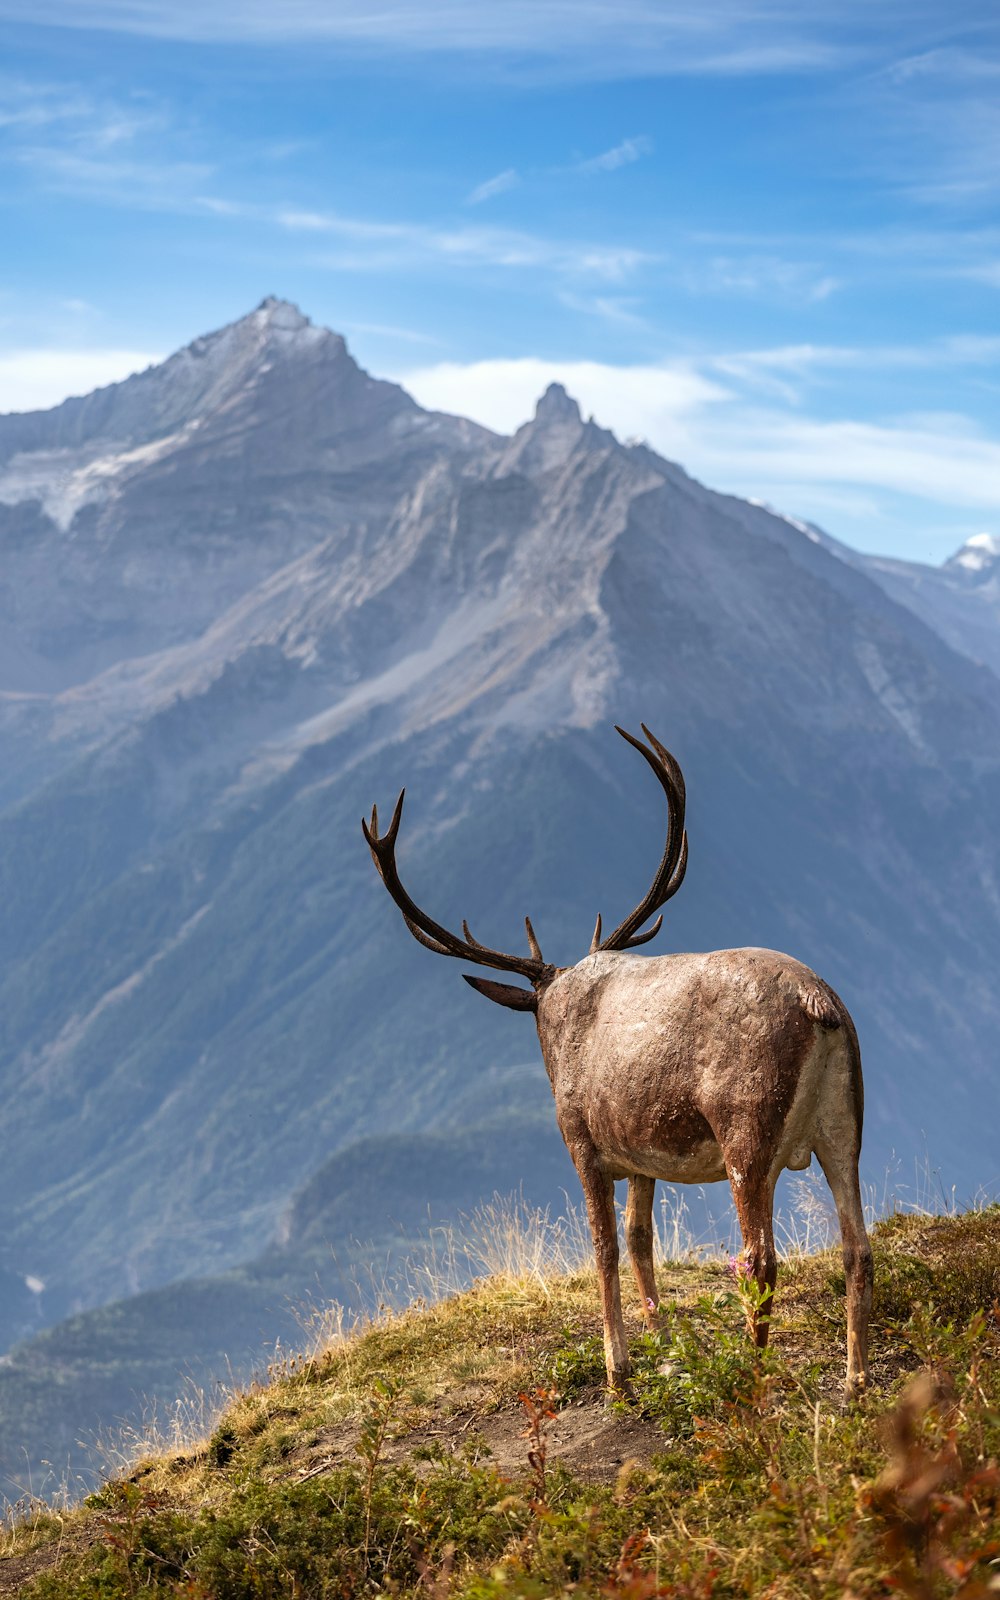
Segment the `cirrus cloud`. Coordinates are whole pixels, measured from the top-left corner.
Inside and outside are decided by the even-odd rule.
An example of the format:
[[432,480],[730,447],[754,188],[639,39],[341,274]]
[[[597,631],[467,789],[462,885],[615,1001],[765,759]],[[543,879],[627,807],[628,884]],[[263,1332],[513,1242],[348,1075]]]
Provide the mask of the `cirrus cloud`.
[[516,169],[508,168],[476,186],[467,197],[467,204],[479,204],[502,193],[506,192],[519,185],[520,179]]

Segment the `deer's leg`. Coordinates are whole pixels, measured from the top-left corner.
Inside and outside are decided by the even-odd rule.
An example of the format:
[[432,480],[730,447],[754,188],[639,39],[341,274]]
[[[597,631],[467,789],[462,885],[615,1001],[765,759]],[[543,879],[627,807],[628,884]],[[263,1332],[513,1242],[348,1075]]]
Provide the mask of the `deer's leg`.
[[846,1285],[847,1311],[847,1363],[845,1383],[846,1400],[854,1400],[864,1392],[867,1382],[868,1354],[868,1331],[873,1289],[873,1260],[865,1224],[856,1155],[847,1157],[827,1147],[816,1152],[831,1190],[837,1209],[841,1233]]
[[773,1296],[777,1278],[777,1258],[773,1234],[773,1204],[774,1184],[768,1175],[750,1170],[738,1161],[727,1160],[727,1168],[744,1244],[748,1273],[756,1282],[760,1298],[752,1316],[750,1331],[757,1348],[764,1349],[768,1341]]
[[603,1315],[605,1356],[609,1389],[626,1394],[630,1393],[629,1379],[630,1369],[626,1337],[621,1305],[617,1224],[614,1206],[614,1182],[600,1168],[594,1158],[577,1163],[577,1168],[583,1187],[594,1245]]
[[643,1313],[647,1327],[653,1328],[659,1299],[655,1281],[653,1258],[653,1237],[652,1214],[655,1179],[637,1175],[629,1179],[625,1224],[626,1238],[630,1259],[643,1307]]

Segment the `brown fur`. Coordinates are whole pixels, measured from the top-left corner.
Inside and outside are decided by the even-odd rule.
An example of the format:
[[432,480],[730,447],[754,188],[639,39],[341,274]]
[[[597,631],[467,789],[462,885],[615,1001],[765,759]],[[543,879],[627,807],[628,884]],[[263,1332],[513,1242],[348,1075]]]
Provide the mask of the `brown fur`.
[[860,1141],[860,1064],[851,1020],[823,983],[797,961],[775,952],[751,949],[649,958],[613,952],[593,955],[539,987],[537,1029],[555,1100],[558,1124],[581,1178],[595,1239],[604,1308],[609,1384],[620,1389],[627,1384],[628,1362],[617,1281],[617,1236],[613,1207],[613,1182],[629,1178],[626,1236],[648,1321],[657,1299],[652,1272],[651,1194],[655,1180],[699,1183],[729,1177],[750,1267],[765,1296],[753,1333],[759,1345],[766,1345],[777,1266],[772,1219],[774,1185],[783,1167],[805,1167],[816,1152],[832,1185],[850,1260],[848,1386],[853,1394],[865,1385],[867,1309],[870,1299],[870,1262],[857,1182]]

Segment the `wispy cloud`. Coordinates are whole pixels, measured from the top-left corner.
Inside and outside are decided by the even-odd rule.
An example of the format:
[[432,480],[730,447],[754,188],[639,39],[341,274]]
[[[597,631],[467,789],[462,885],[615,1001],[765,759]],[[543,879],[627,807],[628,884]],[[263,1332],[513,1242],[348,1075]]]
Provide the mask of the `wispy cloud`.
[[537,269],[576,279],[596,278],[608,282],[622,282],[656,259],[651,253],[622,244],[607,245],[572,239],[560,240],[513,229],[474,226],[438,227],[410,222],[364,219],[333,212],[309,212],[201,195],[191,204],[223,218],[250,220],[318,238],[324,235],[342,242],[349,248],[313,257],[314,263],[340,269],[402,270],[422,261],[500,269]]
[[[699,9],[677,0],[651,5],[648,0],[596,0],[582,8],[573,0],[511,0],[500,6],[470,5],[467,0],[440,0],[430,11],[422,0],[396,0],[376,8],[363,0],[298,0],[294,6],[275,6],[272,0],[47,0],[46,26],[106,30],[193,41],[283,42],[328,41],[358,53],[460,54],[524,63],[536,73],[601,79],[620,75],[789,73],[822,70],[859,57],[877,34],[891,32],[891,19],[875,19],[865,0],[842,0],[834,13],[801,0],[720,0]],[[37,22],[35,0],[0,0],[0,19]]]
[[1000,141],[1000,103],[996,92],[1000,77],[1000,44],[994,11],[992,26],[977,29],[976,47],[938,46],[902,56],[857,85],[855,95],[864,106],[871,169],[880,171],[905,194],[919,203],[967,208],[996,195],[1000,187],[1000,163],[996,154]]
[[582,174],[594,174],[613,171],[637,161],[653,151],[653,142],[648,136],[640,135],[624,139],[616,145],[595,156],[580,160],[573,164],[572,170]]
[[[854,64],[864,55],[864,47],[859,39],[808,37],[792,28],[784,41],[779,40],[769,43],[756,43],[750,40],[736,44],[731,48],[705,53],[697,62],[697,71],[705,75],[727,77],[772,76],[810,72],[823,72]],[[778,21],[772,12],[771,23]]]
[[388,340],[427,346],[440,346],[443,340],[422,331],[387,324],[367,322],[348,321],[343,324],[343,331],[348,334],[366,334]]
[[693,448],[699,462],[713,481],[746,484],[750,490],[778,482],[804,484],[867,486],[931,500],[945,508],[964,506],[1000,514],[1000,440],[983,435],[968,417],[917,416],[887,424],[845,418],[831,421],[789,417],[784,414],[743,412],[732,426],[697,441]]
[[791,299],[810,304],[805,290],[814,285],[833,293],[823,280],[832,279],[837,289],[877,288],[895,294],[901,284],[964,278],[1000,287],[1000,229],[991,219],[983,225],[936,216],[933,227],[911,223],[911,209],[880,226],[827,232],[758,234],[700,229],[686,239],[694,264],[683,285],[692,292],[762,293],[788,290]]
[[214,173],[209,163],[161,160],[136,156],[112,157],[50,146],[30,145],[21,148],[17,154],[18,163],[31,168],[46,180],[50,187],[144,210],[164,211],[185,208],[192,189],[209,181]]
[[214,170],[210,161],[175,158],[168,151],[182,141],[165,105],[145,93],[115,97],[91,93],[73,84],[23,81],[0,77],[0,133],[4,136],[10,163],[28,169],[50,189],[154,209],[170,209],[184,196],[210,180]]
[[[594,156],[580,158],[566,165],[535,169],[529,176],[563,176],[569,173],[587,176],[610,172],[631,164],[652,152],[654,143],[646,134],[624,139],[614,146]],[[466,204],[477,205],[520,186],[522,179],[518,171],[512,167],[504,170],[475,187],[467,197]]]
[[[536,269],[572,280],[594,279],[609,283],[622,283],[655,256],[625,243],[606,243],[576,238],[559,239],[510,228],[438,224],[352,215],[335,210],[247,200],[212,191],[215,169],[210,162],[171,158],[170,150],[183,141],[162,138],[163,113],[142,108],[131,118],[118,106],[97,107],[82,99],[73,111],[73,124],[64,138],[18,138],[12,155],[19,164],[31,168],[48,189],[140,211],[166,211],[276,229],[289,234],[336,242],[338,248],[313,258],[313,264],[337,270],[395,272],[424,263],[488,269]],[[468,198],[477,203],[517,182],[517,173],[511,168],[483,184]]]
[[991,287],[1000,288],[1000,259],[968,266],[959,269],[959,275],[981,282]]
[[709,358],[714,368],[742,378],[759,370],[778,370],[798,375],[825,368],[865,367],[896,368],[932,368],[991,365],[1000,360],[1000,335],[960,334],[931,339],[919,344],[837,346],[806,344],[787,345],[715,355]]
[[92,123],[97,113],[97,107],[92,97],[75,88],[47,82],[34,82],[0,74],[0,130],[39,130],[59,124]]
[[885,78],[894,84],[907,84],[919,79],[946,78],[958,83],[976,83],[984,81],[996,81],[1000,76],[1000,64],[995,57],[976,51],[952,46],[934,48],[896,60],[883,70]]
[[519,185],[520,179],[516,170],[512,168],[507,168],[491,178],[481,183],[473,189],[467,197],[466,204],[477,205],[498,195],[508,191]]
[[688,293],[790,300],[803,304],[814,304],[825,300],[841,286],[841,279],[814,262],[769,255],[724,256],[712,255],[700,259],[684,273],[684,285]]
[[277,140],[264,145],[260,153],[264,160],[275,163],[288,161],[298,156],[311,151],[316,148],[316,141],[309,138],[291,138],[282,140]]
[[863,370],[869,374],[972,369],[994,366],[1000,359],[1000,336],[966,334],[943,337],[911,345],[832,346],[800,344],[713,354],[704,358],[706,369],[792,405],[799,405],[809,386],[840,372]]
[[357,241],[388,242],[405,240],[411,230],[407,224],[352,217],[336,212],[305,211],[279,206],[266,206],[255,203],[221,199],[209,196],[198,196],[198,205],[220,216],[272,224],[289,231],[317,234],[334,234]]
[[611,296],[605,295],[585,296],[562,289],[558,294],[559,302],[571,310],[594,317],[621,328],[644,330],[649,328],[648,320],[635,309],[639,303],[635,297]]
[[106,150],[144,134],[161,133],[165,126],[164,110],[145,95],[136,95],[126,101],[96,94],[77,85],[45,81],[34,81],[0,75],[0,129],[19,134],[52,130],[93,150]]

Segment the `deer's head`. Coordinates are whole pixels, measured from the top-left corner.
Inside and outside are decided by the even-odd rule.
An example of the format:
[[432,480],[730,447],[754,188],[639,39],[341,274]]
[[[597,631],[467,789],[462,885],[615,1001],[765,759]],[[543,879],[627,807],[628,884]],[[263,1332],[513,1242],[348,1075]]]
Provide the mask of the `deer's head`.
[[[464,938],[455,936],[420,910],[402,885],[395,862],[395,845],[402,814],[405,789],[398,797],[387,831],[379,835],[377,807],[373,807],[370,822],[362,821],[362,828],[378,873],[414,938],[430,950],[500,971],[518,973],[532,984],[531,990],[465,974],[465,981],[490,1000],[513,1009],[537,1012],[539,993],[563,970],[545,962],[529,918],[524,918],[530,955],[520,956],[502,953],[485,946],[471,935],[467,921],[462,924]],[[662,926],[662,913],[644,933],[641,926],[679,889],[687,866],[687,836],[684,829],[685,783],[677,761],[642,724],[648,746],[618,726],[616,731],[644,756],[663,788],[669,805],[666,842],[660,865],[647,895],[610,935],[602,939],[602,920],[598,915],[589,953],[623,951],[640,946],[654,937]]]

